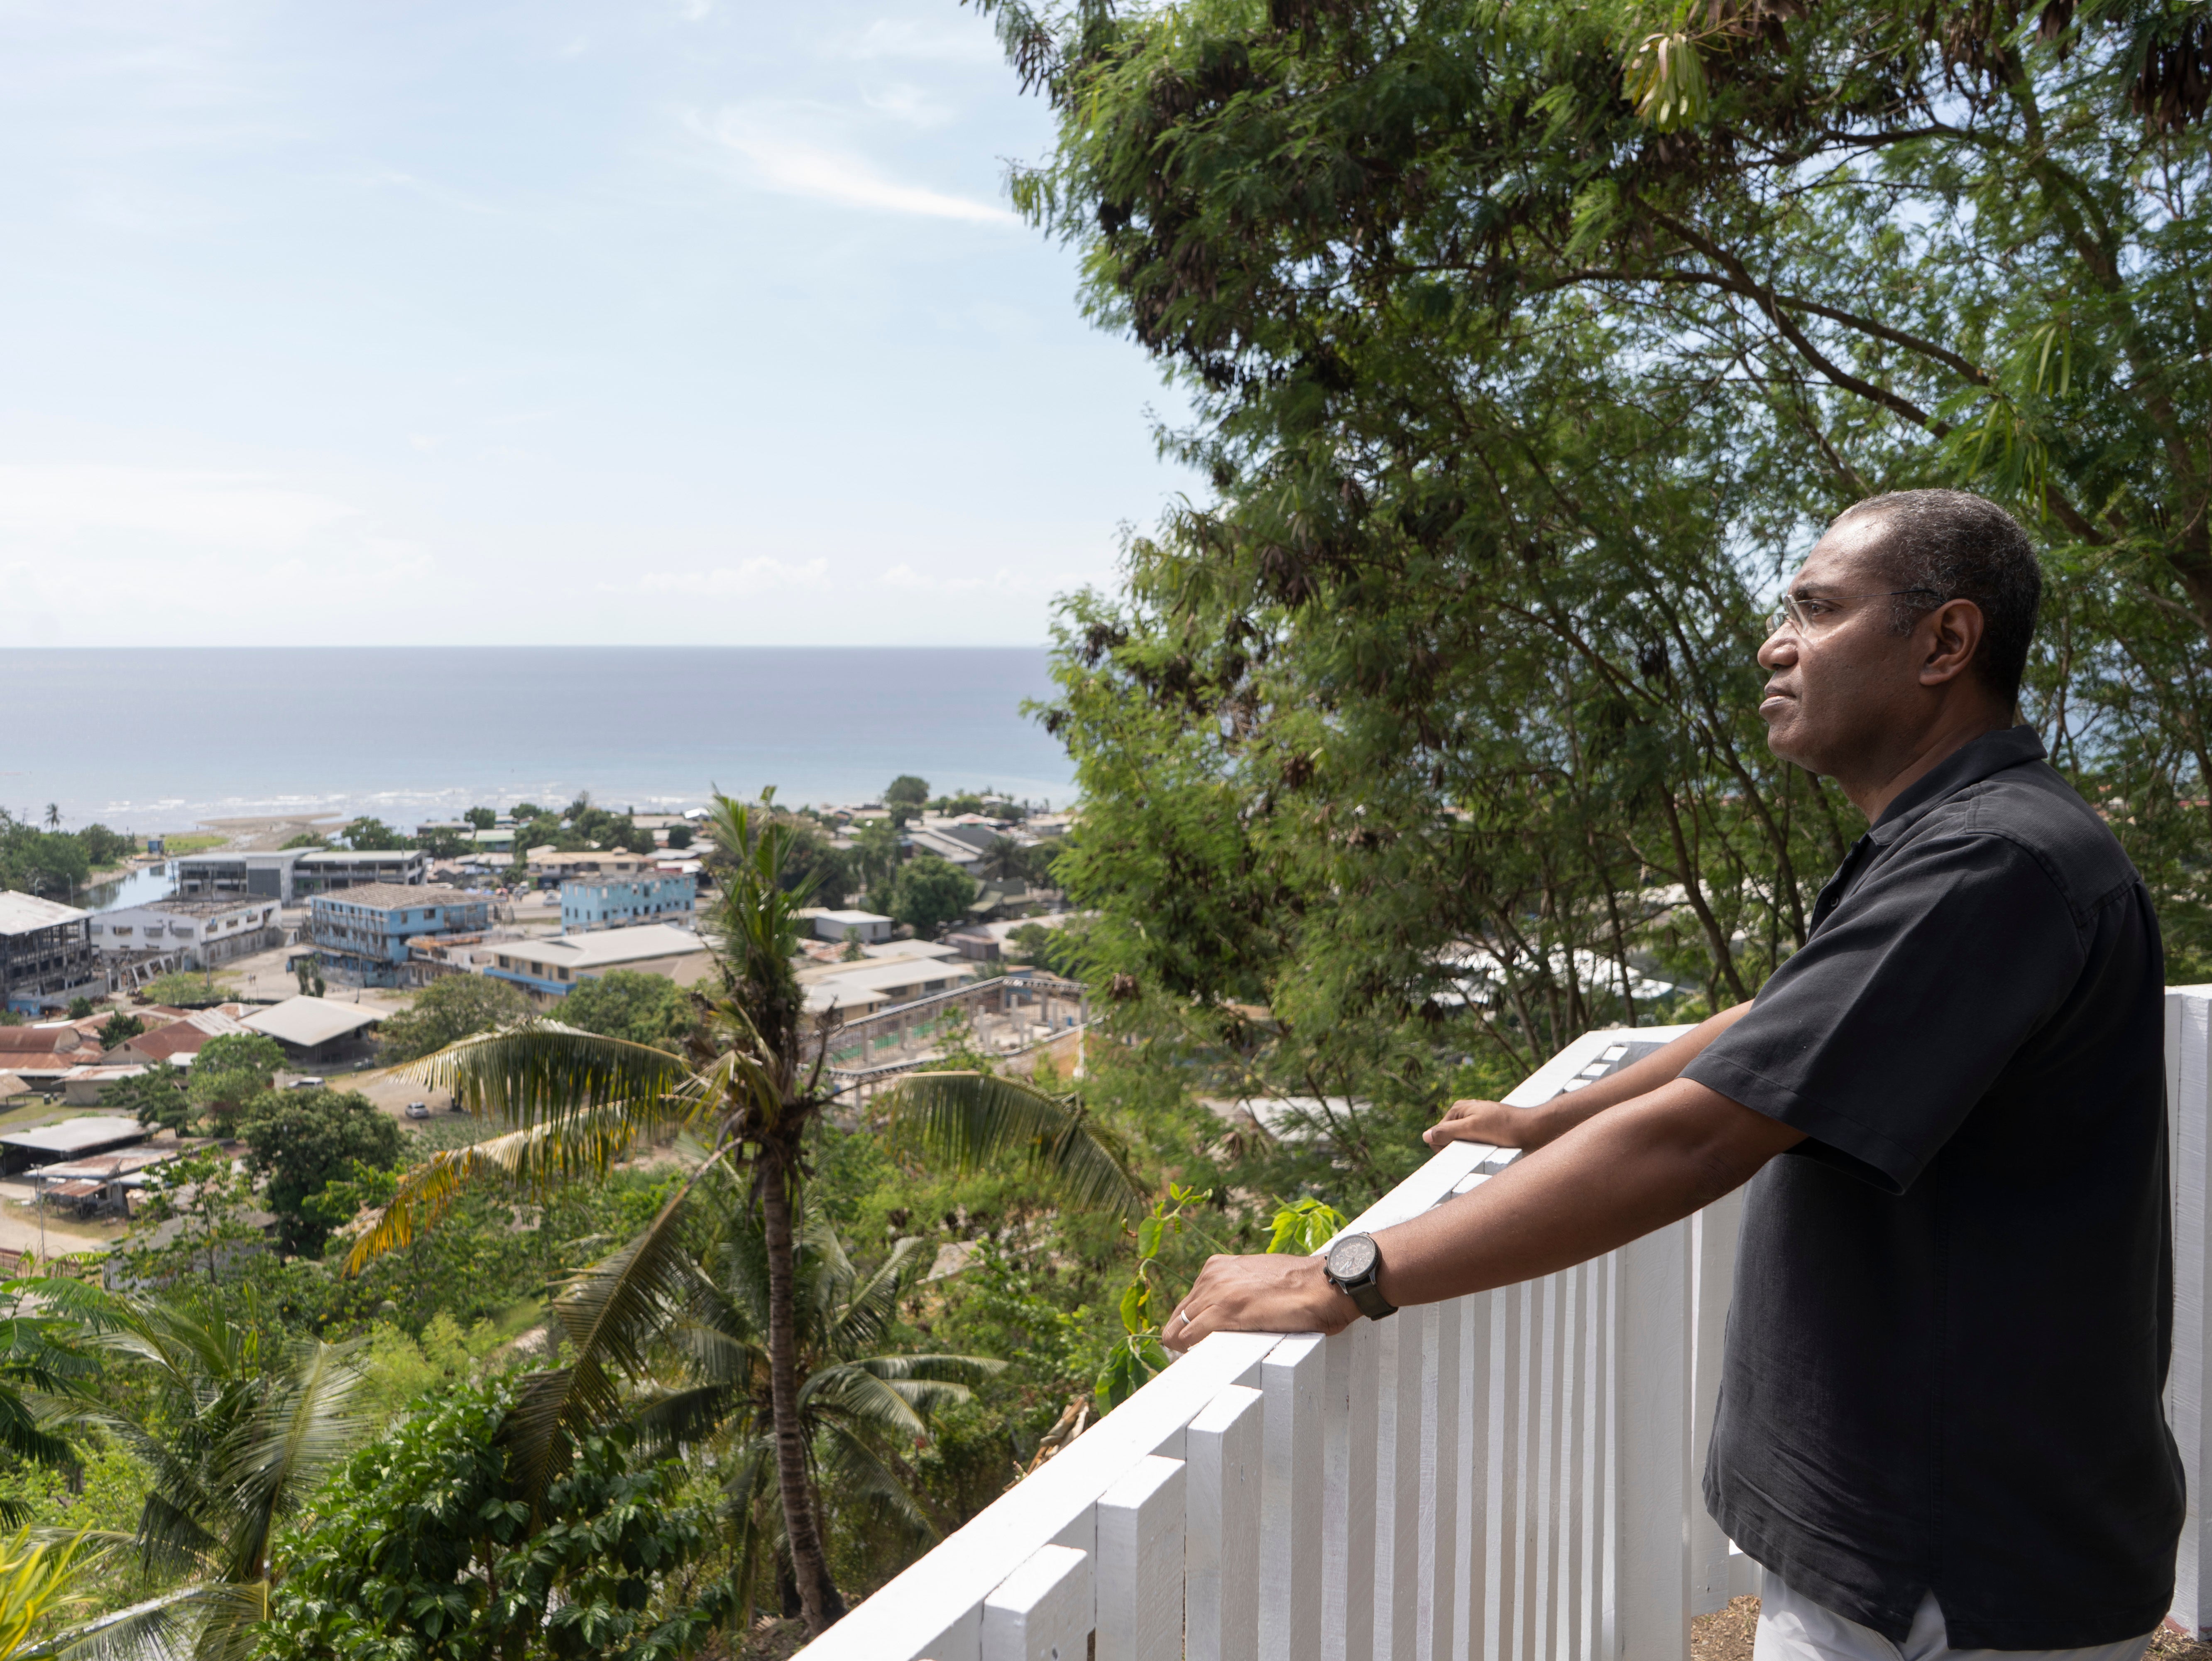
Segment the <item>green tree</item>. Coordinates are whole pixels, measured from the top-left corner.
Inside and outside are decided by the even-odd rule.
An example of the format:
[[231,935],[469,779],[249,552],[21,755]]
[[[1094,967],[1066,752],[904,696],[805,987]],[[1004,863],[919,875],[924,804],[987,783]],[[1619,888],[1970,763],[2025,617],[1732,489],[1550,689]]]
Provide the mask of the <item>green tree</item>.
[[369,1427],[349,1409],[360,1377],[358,1347],[299,1341],[211,1312],[190,1312],[179,1301],[114,1295],[77,1281],[46,1281],[43,1292],[55,1310],[95,1332],[113,1370],[129,1378],[130,1387],[111,1390],[108,1407],[91,1419],[137,1455],[153,1475],[135,1536],[142,1567],[155,1573],[187,1576],[185,1585],[93,1626],[104,1643],[122,1649],[136,1636],[167,1652],[188,1648],[198,1661],[231,1661],[245,1654],[282,1571],[275,1558],[277,1530]]
[[[865,1514],[915,1545],[933,1541],[937,1532],[909,1489],[909,1460],[931,1439],[930,1416],[939,1409],[967,1402],[972,1384],[1002,1371],[1005,1362],[979,1356],[886,1349],[901,1299],[924,1263],[918,1238],[900,1238],[872,1272],[861,1270],[827,1218],[809,1211],[794,1270],[797,1395],[814,1488],[835,1506]],[[767,1324],[766,1249],[760,1217],[724,1172],[702,1187],[696,1208],[703,1238],[690,1264],[693,1294],[662,1334],[684,1369],[639,1415],[647,1434],[714,1448],[737,1566],[735,1578],[747,1618],[759,1589],[773,1581],[781,1546]],[[566,1320],[599,1305],[587,1275],[561,1306]]]
[[195,1057],[185,1093],[191,1104],[220,1123],[227,1122],[272,1087],[275,1074],[286,1064],[283,1051],[273,1039],[257,1034],[222,1034],[210,1039]]
[[296,833],[280,844],[280,848],[286,850],[328,848],[330,844],[328,837],[319,831],[308,830]]
[[672,850],[682,850],[690,848],[694,838],[692,829],[688,824],[678,823],[669,826],[666,833],[668,848]]
[[948,924],[963,917],[979,891],[975,879],[940,857],[926,853],[915,855],[899,868],[890,893],[890,915],[925,938],[933,938]]
[[186,1134],[199,1117],[186,1095],[187,1073],[164,1060],[155,1063],[140,1074],[110,1083],[102,1091],[100,1100],[104,1111],[132,1116],[143,1125]]
[[859,962],[866,960],[866,952],[857,929],[848,928],[845,932],[840,955],[841,962]]
[[413,846],[410,838],[377,818],[364,815],[349,822],[340,833],[349,848],[362,851],[374,851],[403,849]]
[[927,805],[930,798],[927,782],[916,776],[900,775],[884,789],[883,800],[886,806],[902,805],[918,809]]
[[137,988],[137,995],[151,1004],[187,1007],[210,1005],[234,999],[239,989],[234,982],[206,970],[185,970],[162,975]]
[[560,1004],[559,1019],[564,1025],[648,1046],[678,1047],[697,1021],[696,1009],[687,992],[665,977],[629,970],[615,970],[578,983]]
[[547,810],[532,802],[525,801],[515,804],[510,811],[509,818],[519,824],[547,816]]
[[855,873],[873,902],[878,905],[887,904],[902,856],[898,827],[892,820],[884,819],[864,823],[853,836]]
[[501,1430],[514,1402],[504,1381],[465,1386],[422,1408],[349,1459],[319,1498],[316,1518],[297,1537],[258,1652],[270,1661],[503,1661],[528,1655],[558,1661],[673,1661],[696,1650],[728,1609],[726,1584],[714,1581],[665,1608],[658,1593],[713,1550],[713,1516],[682,1496],[683,1469],[672,1462],[642,1466],[633,1458],[629,1432],[586,1438],[572,1468],[550,1487],[539,1514],[515,1503]]
[[[504,1135],[417,1166],[348,1260],[352,1270],[408,1242],[469,1185],[486,1182],[526,1196],[542,1196],[606,1169],[641,1137],[689,1126],[709,1141],[708,1162],[677,1189],[643,1232],[599,1268],[577,1293],[568,1363],[536,1381],[515,1432],[526,1479],[541,1487],[558,1445],[621,1410],[620,1373],[641,1374],[659,1313],[688,1281],[683,1251],[687,1202],[702,1179],[721,1167],[743,1168],[760,1212],[766,1293],[762,1312],[778,1497],[799,1595],[809,1631],[820,1632],[842,1605],[829,1575],[799,1394],[796,1244],[808,1129],[830,1104],[823,1023],[809,1019],[793,965],[806,893],[786,889],[781,877],[793,833],[764,799],[756,808],[717,796],[708,831],[729,861],[715,904],[720,981],[700,1028],[680,1053],[536,1024],[463,1043],[430,1060],[421,1072],[471,1110],[503,1123]],[[1062,1167],[1077,1162],[1096,1181],[1095,1142],[1085,1129],[1052,1150]],[[1134,1197],[1123,1174],[1116,1194]]]
[[264,1179],[263,1203],[278,1220],[279,1240],[288,1254],[319,1257],[328,1237],[329,1225],[310,1210],[310,1204],[331,1182],[344,1179],[357,1164],[381,1169],[397,1164],[402,1149],[398,1124],[360,1093],[317,1090],[270,1092],[252,1101],[240,1115],[237,1131],[250,1148],[249,1166]]
[[510,983],[487,976],[457,974],[438,977],[419,993],[410,1007],[385,1020],[380,1033],[386,1057],[395,1063],[425,1056],[471,1034],[489,1032],[527,1017],[532,1009],[526,995]]
[[495,827],[498,816],[495,809],[483,806],[471,806],[464,812],[463,819],[475,830],[488,830]]
[[416,840],[416,844],[434,859],[453,860],[464,858],[473,853],[475,845],[459,830],[447,827],[435,827],[426,831]]
[[[122,1012],[117,1012],[100,1025],[98,1039],[104,1050],[113,1050],[142,1035],[146,1030],[144,1021],[137,1016]],[[88,1006],[86,1016],[93,1013]]]

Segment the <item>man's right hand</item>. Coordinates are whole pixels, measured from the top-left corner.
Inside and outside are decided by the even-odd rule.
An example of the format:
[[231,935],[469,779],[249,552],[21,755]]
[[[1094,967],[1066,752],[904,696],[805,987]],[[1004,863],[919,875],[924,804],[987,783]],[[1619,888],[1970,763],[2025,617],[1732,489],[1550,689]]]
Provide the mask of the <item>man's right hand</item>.
[[1498,1102],[1480,1099],[1463,1099],[1452,1104],[1440,1121],[1423,1133],[1424,1142],[1433,1149],[1440,1149],[1451,1141],[1469,1141],[1504,1147],[1534,1148],[1552,1139],[1544,1130],[1547,1116],[1534,1110],[1512,1107]]

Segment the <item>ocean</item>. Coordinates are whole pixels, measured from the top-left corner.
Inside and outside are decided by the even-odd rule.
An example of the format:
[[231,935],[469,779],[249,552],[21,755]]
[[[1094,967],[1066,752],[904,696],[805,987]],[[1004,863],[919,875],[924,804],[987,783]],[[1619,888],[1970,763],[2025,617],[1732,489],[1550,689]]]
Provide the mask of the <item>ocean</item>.
[[404,829],[475,805],[565,804],[582,789],[606,806],[652,812],[700,805],[713,788],[745,798],[772,784],[781,803],[825,805],[873,799],[899,773],[919,774],[938,792],[974,787],[1064,807],[1074,794],[1067,756],[1020,706],[1052,691],[1043,649],[969,648],[270,648],[0,650],[0,806],[42,823],[52,803],[69,828],[95,821],[136,832],[186,830],[204,819],[280,813],[375,814]]

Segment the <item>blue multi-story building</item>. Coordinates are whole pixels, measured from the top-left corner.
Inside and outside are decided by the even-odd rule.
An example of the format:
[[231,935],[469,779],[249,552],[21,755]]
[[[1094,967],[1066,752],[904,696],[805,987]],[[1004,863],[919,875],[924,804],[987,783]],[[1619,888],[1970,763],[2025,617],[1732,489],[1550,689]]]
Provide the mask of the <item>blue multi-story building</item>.
[[416,937],[481,932],[490,920],[488,900],[447,886],[379,883],[313,896],[307,934],[325,970],[337,977],[366,985],[387,986],[405,983],[410,940]]
[[688,928],[693,924],[696,910],[696,881],[692,876],[653,873],[633,876],[578,877],[562,882],[561,889],[563,932],[571,934],[642,924],[664,923]]

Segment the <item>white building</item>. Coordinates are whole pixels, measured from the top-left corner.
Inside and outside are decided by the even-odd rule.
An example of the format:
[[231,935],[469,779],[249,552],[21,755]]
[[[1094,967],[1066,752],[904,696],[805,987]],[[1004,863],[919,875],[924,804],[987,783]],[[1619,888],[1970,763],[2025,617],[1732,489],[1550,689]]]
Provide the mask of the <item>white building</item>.
[[863,911],[821,910],[812,913],[817,937],[840,943],[852,935],[866,945],[888,940],[895,926],[892,918]]
[[90,924],[92,943],[104,956],[120,957],[145,952],[175,953],[185,968],[204,970],[234,958],[283,946],[285,936],[276,899],[231,896],[203,898],[167,898],[93,915]]
[[552,1007],[580,983],[617,970],[661,975],[688,987],[706,977],[714,968],[711,952],[697,934],[667,924],[649,924],[584,934],[497,941],[478,949],[476,971],[522,987],[540,1008]]

